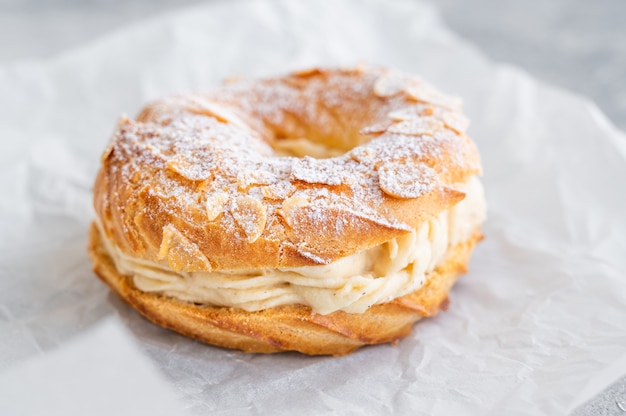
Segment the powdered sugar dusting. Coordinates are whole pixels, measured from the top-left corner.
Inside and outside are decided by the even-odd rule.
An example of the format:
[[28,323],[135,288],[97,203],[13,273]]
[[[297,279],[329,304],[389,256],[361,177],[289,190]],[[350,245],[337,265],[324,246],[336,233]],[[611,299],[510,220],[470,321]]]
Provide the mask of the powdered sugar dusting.
[[[147,107],[137,121],[121,120],[112,145],[105,157],[117,160],[111,167],[125,184],[158,200],[158,210],[195,226],[201,221],[216,222],[235,240],[240,239],[252,243],[262,237],[279,238],[286,223],[294,227],[301,221],[326,227],[326,232],[339,238],[357,221],[366,221],[397,230],[411,230],[408,225],[399,222],[389,213],[380,208],[389,196],[402,199],[417,198],[439,187],[439,171],[423,164],[444,165],[451,161],[461,166],[465,163],[466,139],[462,138],[463,118],[447,98],[433,89],[412,87],[423,83],[407,75],[375,68],[357,71],[309,71],[285,78],[263,81],[237,81],[207,95],[164,99]],[[339,156],[322,159],[278,156],[270,145],[276,140],[284,141],[304,137],[329,148],[346,150]],[[322,261],[312,248],[302,246],[301,251],[305,257]],[[419,102],[411,94],[421,95]],[[129,219],[128,227],[135,227]]]
[[167,167],[173,171],[188,179],[196,181],[205,180],[211,177],[211,171],[205,168],[205,164],[200,164],[193,160],[183,155],[176,155],[167,162]]
[[345,184],[349,184],[353,181],[354,175],[340,168],[337,163],[338,159],[316,159],[306,156],[304,158],[295,160],[292,169],[292,178],[298,180],[313,184],[317,183],[329,185],[333,186]]
[[264,198],[272,200],[283,200],[287,198],[295,192],[296,188],[291,184],[278,183],[260,188]]
[[432,136],[435,132],[443,127],[443,123],[435,117],[427,116],[428,117],[413,118],[413,119],[401,121],[393,124],[386,130],[390,133],[396,133],[406,135],[422,135],[424,134]]
[[396,198],[417,198],[435,189],[437,182],[437,175],[435,171],[427,166],[410,163],[397,163],[393,161],[389,161],[382,164],[378,170],[380,186],[385,193]]
[[267,185],[272,183],[276,181],[276,175],[272,172],[268,170],[258,169],[258,166],[253,166],[251,170],[247,170],[239,172],[237,176],[238,185],[238,189],[241,191],[247,190],[249,188],[254,185]]

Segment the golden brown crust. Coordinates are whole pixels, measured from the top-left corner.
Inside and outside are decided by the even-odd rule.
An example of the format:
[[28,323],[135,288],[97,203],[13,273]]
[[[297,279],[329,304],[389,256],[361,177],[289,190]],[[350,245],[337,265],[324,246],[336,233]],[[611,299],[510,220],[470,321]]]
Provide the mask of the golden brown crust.
[[423,317],[433,316],[446,305],[448,293],[459,274],[465,271],[474,245],[482,237],[477,233],[467,241],[450,248],[444,262],[428,275],[425,285],[417,291],[385,304],[376,305],[361,314],[352,314],[339,311],[326,315],[314,314],[308,307],[297,305],[276,307],[256,312],[248,312],[234,308],[203,306],[152,293],[143,292],[134,287],[131,278],[119,274],[103,246],[100,234],[96,226],[92,225],[90,233],[89,252],[93,260],[95,273],[126,302],[148,319],[158,325],[213,345],[241,350],[246,352],[269,353],[284,351],[296,351],[311,355],[345,355],[364,345],[394,342],[410,333],[412,325]]
[[[346,70],[311,70],[267,80],[231,83],[210,94],[163,99],[145,107],[135,121],[122,118],[102,159],[103,164],[95,182],[94,201],[96,212],[106,236],[128,256],[168,265],[174,271],[203,271],[306,266],[327,263],[398,237],[460,201],[465,195],[454,188],[481,170],[477,151],[464,132],[466,124],[455,100],[441,94],[419,80],[383,68],[369,67]],[[277,141],[302,138],[347,152],[331,159],[277,157],[270,146]]]

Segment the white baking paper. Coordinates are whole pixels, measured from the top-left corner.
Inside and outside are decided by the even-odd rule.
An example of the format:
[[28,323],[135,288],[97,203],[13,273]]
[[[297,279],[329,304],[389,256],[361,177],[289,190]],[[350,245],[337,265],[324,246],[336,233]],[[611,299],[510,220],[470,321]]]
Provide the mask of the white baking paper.
[[60,348],[21,362],[0,373],[0,415],[36,415],[57,416],[80,415],[100,416],[123,415],[139,415],[162,416],[185,415],[184,405],[147,357],[143,354],[119,320],[111,316],[81,334]]
[[[0,68],[0,274],[0,368],[6,368],[63,344],[107,316],[118,315],[190,410],[197,414],[388,414],[469,415],[566,414],[626,371],[626,140],[590,102],[539,83],[515,68],[494,64],[445,28],[432,8],[412,1],[354,0],[302,2],[281,0],[268,2],[218,2],[161,17],[120,31],[48,61],[25,62]],[[343,358],[311,358],[296,354],[248,355],[203,345],[149,324],[115,298],[92,274],[85,250],[88,225],[92,217],[91,188],[101,154],[120,113],[134,115],[145,101],[168,94],[207,90],[231,75],[262,76],[314,65],[356,64],[364,60],[419,74],[443,90],[462,96],[472,124],[469,132],[482,152],[489,210],[485,239],[477,249],[469,270],[452,292],[450,310],[415,326],[413,334],[398,345],[367,347]]]

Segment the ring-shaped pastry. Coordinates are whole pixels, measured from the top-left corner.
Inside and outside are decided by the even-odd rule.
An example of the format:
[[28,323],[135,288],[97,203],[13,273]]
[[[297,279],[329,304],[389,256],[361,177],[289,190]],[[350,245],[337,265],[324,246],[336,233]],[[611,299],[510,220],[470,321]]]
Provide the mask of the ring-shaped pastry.
[[102,165],[93,190],[96,218],[90,234],[90,250],[96,273],[124,300],[155,323],[212,344],[252,352],[298,351],[308,354],[343,355],[363,345],[396,341],[409,333],[413,324],[422,317],[433,315],[447,303],[447,295],[457,276],[465,269],[485,216],[484,194],[478,176],[481,170],[477,149],[465,134],[467,120],[461,113],[459,100],[442,94],[418,78],[383,68],[365,66],[347,69],[314,69],[265,80],[232,80],[211,93],[167,98],[148,104],[134,121],[122,117],[102,158]]

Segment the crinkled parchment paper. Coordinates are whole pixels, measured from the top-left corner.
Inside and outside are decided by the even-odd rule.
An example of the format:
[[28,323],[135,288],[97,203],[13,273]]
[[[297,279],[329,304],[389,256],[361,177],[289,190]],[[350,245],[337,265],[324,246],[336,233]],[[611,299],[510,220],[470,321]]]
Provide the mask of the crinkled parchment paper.
[[[590,103],[537,82],[518,70],[490,63],[481,54],[445,29],[431,8],[411,1],[350,1],[284,2],[218,2],[162,17],[113,34],[48,61],[24,63],[0,67],[0,368],[6,369],[63,344],[107,316],[118,316],[193,413],[234,414],[244,411],[254,414],[374,414],[564,414],[626,372],[626,138]],[[489,209],[485,240],[477,249],[469,271],[452,291],[450,310],[417,325],[412,335],[396,346],[369,347],[343,358],[313,358],[292,354],[265,356],[247,355],[202,345],[151,325],[115,298],[93,275],[85,252],[87,229],[92,217],[91,188],[103,149],[120,114],[134,115],[145,101],[167,94],[207,90],[229,75],[261,76],[313,65],[354,64],[362,61],[382,64],[419,74],[441,89],[463,97],[472,125],[469,132],[482,152]]]
[[160,374],[148,357],[144,355],[118,319],[112,316],[82,332],[61,347],[23,361],[0,372],[0,415],[32,415],[61,416],[82,415],[97,416],[130,415],[169,416],[184,415],[183,404],[176,396],[176,392]]

